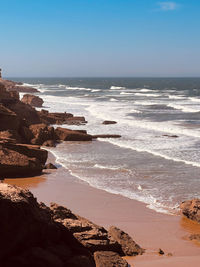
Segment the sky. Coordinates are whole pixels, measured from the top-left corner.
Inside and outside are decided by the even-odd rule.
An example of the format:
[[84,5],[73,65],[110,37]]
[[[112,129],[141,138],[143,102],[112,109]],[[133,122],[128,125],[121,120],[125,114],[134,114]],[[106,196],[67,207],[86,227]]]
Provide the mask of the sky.
[[10,77],[195,77],[200,77],[200,0],[157,1],[153,0],[0,0],[0,66],[3,70],[3,75]]

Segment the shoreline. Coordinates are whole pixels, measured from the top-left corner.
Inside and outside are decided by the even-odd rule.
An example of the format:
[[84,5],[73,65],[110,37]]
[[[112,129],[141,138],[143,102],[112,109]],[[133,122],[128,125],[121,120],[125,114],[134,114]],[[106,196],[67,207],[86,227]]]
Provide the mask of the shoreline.
[[[193,233],[200,233],[200,228],[198,224],[180,216],[163,214],[157,212],[146,207],[144,203],[98,189],[92,187],[88,184],[71,175],[68,170],[60,166],[57,170],[45,170],[41,176],[31,178],[13,179],[6,179],[5,183],[13,184],[30,189],[39,200],[48,204],[51,202],[56,202],[70,209],[74,212],[94,222],[107,228],[112,225],[115,225],[129,234],[141,246],[146,249],[146,253],[142,256],[130,257],[125,257],[131,266],[155,266],[168,266],[172,267],[179,266],[198,266],[200,258],[200,247],[191,241],[187,240],[186,236]],[[55,159],[52,153],[48,152],[48,162],[55,163]],[[157,253],[160,247],[166,254],[160,257]],[[171,252],[174,256],[165,256]]]

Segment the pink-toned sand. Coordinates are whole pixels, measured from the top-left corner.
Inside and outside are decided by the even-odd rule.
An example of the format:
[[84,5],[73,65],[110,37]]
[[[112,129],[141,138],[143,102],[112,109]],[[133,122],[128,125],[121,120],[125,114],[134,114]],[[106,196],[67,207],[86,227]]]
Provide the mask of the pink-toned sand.
[[[149,209],[142,203],[121,196],[108,193],[91,187],[87,184],[70,175],[68,171],[62,167],[57,170],[50,170],[40,177],[19,179],[10,179],[5,182],[23,187],[29,188],[38,199],[48,204],[51,202],[56,202],[70,208],[73,212],[85,217],[107,228],[111,225],[115,225],[128,232],[139,245],[146,249],[146,253],[141,256],[126,258],[131,266],[140,267],[166,267],[180,267],[200,267],[200,247],[191,241],[187,240],[187,236],[192,233],[200,233],[200,225],[182,217],[162,214]],[[162,257],[156,253],[160,247],[166,253]],[[168,253],[172,253],[172,256],[167,256]]]

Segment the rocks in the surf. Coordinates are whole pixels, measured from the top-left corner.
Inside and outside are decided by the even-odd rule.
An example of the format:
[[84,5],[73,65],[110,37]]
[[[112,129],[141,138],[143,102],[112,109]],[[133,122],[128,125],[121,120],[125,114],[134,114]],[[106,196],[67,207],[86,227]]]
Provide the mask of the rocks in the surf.
[[55,132],[54,128],[47,125],[43,123],[39,124],[34,124],[29,127],[29,128],[31,132],[33,137],[30,142],[33,144],[40,145],[44,144],[45,146],[44,142],[48,141],[49,142],[45,144],[47,145],[47,144],[51,145],[50,140],[52,140],[52,144],[54,147],[55,143],[55,141],[56,135],[55,137]]
[[167,137],[174,138],[178,138],[178,136],[176,135],[171,135],[165,134],[162,136]]
[[54,164],[50,163],[49,163],[45,165],[44,169],[57,169],[57,168]]
[[181,203],[180,208],[182,212],[183,215],[190,219],[198,222],[199,224],[200,222],[200,199],[191,199],[193,200],[188,200]]
[[54,140],[49,140],[45,141],[42,145],[42,146],[51,147],[55,147],[56,145],[56,141]]
[[29,94],[25,94],[21,100],[23,103],[28,104],[35,107],[42,107],[43,103],[44,103],[43,99],[38,96],[33,95]]
[[108,231],[108,233],[111,237],[111,238],[117,242],[121,245],[122,253],[123,254],[127,256],[131,256],[140,255],[144,253],[146,251],[138,245],[128,234],[118,228],[114,226],[111,226]]
[[100,135],[95,135],[91,136],[94,138],[92,139],[103,138],[121,138],[121,135],[113,134],[98,134]]
[[16,144],[9,142],[1,141],[0,144],[0,173],[3,177],[8,178],[15,177],[32,176],[41,174],[44,165],[47,159],[47,155],[48,155],[47,151],[41,149],[37,146],[26,145],[22,144]]
[[92,136],[88,134],[83,133],[79,131],[72,130],[59,127],[58,128],[57,127],[55,131],[57,138],[58,139],[64,141],[92,141]]
[[107,125],[112,124],[116,124],[117,122],[116,121],[106,120],[102,122],[102,124]]
[[14,186],[9,185],[2,183],[4,184],[0,184],[0,212],[1,216],[0,225],[1,236],[0,249],[0,258],[1,266],[7,267],[18,266],[25,267],[29,266],[60,267],[68,266],[73,267],[95,267],[95,263],[92,254],[77,241],[69,230],[61,224],[54,221],[48,207],[43,204],[39,204],[30,191]]
[[94,253],[94,258],[96,266],[97,267],[128,267],[128,264],[126,260],[121,258],[116,252],[108,251],[98,251]]
[[88,122],[84,119],[86,118],[82,116],[72,116],[74,117],[70,117],[66,120],[65,121],[64,123],[70,125],[80,125],[85,124]]

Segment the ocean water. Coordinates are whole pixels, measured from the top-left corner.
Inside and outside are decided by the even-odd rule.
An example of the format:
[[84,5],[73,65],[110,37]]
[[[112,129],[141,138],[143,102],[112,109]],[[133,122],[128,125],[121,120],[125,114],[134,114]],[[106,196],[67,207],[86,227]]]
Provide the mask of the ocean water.
[[[41,92],[37,94],[44,99],[44,108],[52,112],[70,112],[76,115],[84,115],[89,124],[78,126],[63,126],[72,129],[85,129],[91,134],[119,134],[123,137],[119,139],[101,139],[88,143],[76,143],[66,142],[59,145],[55,148],[50,149],[57,159],[58,163],[70,170],[71,174],[95,187],[117,194],[146,203],[148,207],[159,212],[176,213],[180,202],[191,198],[200,197],[200,78],[70,78],[39,78],[31,79],[20,78],[23,83],[32,85]],[[115,120],[118,124],[110,125],[102,125],[103,120]],[[170,137],[174,135],[179,137]]]

